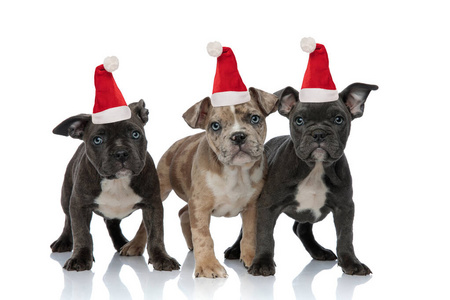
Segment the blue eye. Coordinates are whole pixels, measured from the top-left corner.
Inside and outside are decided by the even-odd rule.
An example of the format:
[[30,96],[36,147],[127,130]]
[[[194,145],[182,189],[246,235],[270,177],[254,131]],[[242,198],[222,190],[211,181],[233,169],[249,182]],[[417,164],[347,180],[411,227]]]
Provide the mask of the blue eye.
[[255,125],[259,123],[260,121],[260,117],[257,115],[252,115],[251,118],[251,123]]
[[132,134],[132,138],[135,139],[139,139],[141,135],[139,131],[133,131]]
[[344,118],[340,116],[336,116],[338,117],[335,117],[334,123],[338,125],[340,125],[344,122]]
[[217,122],[213,122],[212,124],[211,122],[211,127],[213,131],[219,131],[217,130],[221,129],[221,125]]
[[99,136],[95,136],[93,139],[93,143],[96,145],[99,145],[103,143],[103,139]]
[[295,120],[295,122],[297,126],[301,126],[304,125],[304,121],[302,117],[297,117]]

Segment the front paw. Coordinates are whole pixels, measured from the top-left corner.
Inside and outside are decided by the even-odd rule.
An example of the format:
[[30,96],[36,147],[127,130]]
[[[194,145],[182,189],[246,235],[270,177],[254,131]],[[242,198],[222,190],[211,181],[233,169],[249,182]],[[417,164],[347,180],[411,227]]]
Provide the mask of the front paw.
[[242,252],[241,254],[240,261],[243,262],[244,266],[247,268],[249,268],[252,264],[255,254],[255,252],[253,251],[249,251],[246,253]]
[[167,271],[178,270],[180,269],[180,265],[177,260],[167,255],[158,255],[157,257],[149,258],[149,264],[153,265],[154,270],[163,271]]
[[225,278],[229,277],[224,267],[215,259],[213,260],[215,261],[204,263],[196,263],[195,272],[195,277],[217,278]]
[[275,268],[276,264],[272,258],[262,258],[260,259],[254,259],[252,264],[248,270],[248,274],[249,273],[256,276],[267,276],[274,275],[275,273]]
[[73,254],[71,258],[67,260],[63,268],[67,270],[68,271],[81,271],[90,270],[92,267],[93,261],[93,257],[92,253],[93,252],[88,249],[84,248],[80,250]]
[[364,264],[360,263],[358,259],[354,258],[353,258],[349,255],[341,255],[338,260],[338,264],[342,269],[345,274],[352,275],[363,275],[363,276],[371,274],[373,272]]

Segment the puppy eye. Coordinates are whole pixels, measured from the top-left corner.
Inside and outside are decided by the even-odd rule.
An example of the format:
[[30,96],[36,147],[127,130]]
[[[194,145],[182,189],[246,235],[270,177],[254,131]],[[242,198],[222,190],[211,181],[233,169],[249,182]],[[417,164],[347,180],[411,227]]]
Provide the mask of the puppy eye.
[[211,127],[213,131],[219,131],[217,130],[221,129],[221,125],[217,122],[213,122],[212,124],[211,122]]
[[99,145],[103,143],[103,139],[99,136],[95,136],[93,139],[93,143],[96,145]]
[[297,117],[295,120],[295,122],[297,126],[301,126],[304,125],[304,121],[302,117]]
[[133,131],[132,134],[132,138],[135,139],[139,139],[141,135],[139,131]]
[[255,125],[259,123],[260,121],[260,116],[256,115],[252,115],[251,118],[251,123]]
[[340,116],[336,116],[338,117],[335,117],[334,123],[338,125],[340,125],[344,122],[344,118]]

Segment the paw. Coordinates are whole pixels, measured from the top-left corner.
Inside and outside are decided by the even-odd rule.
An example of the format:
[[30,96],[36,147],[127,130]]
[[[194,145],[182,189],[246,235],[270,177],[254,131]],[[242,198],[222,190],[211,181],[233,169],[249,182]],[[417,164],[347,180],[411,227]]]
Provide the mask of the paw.
[[318,250],[313,253],[312,251],[310,252],[309,252],[312,258],[316,260],[325,261],[333,261],[337,259],[337,257],[334,253],[333,251],[323,248]]
[[144,246],[140,245],[137,245],[132,241],[127,243],[120,248],[120,255],[123,256],[139,256],[143,255],[145,248],[145,243]]
[[366,265],[361,263],[355,258],[352,259],[349,255],[343,255],[339,257],[338,265],[342,267],[342,269],[345,274],[352,275],[361,275],[363,276],[371,274],[372,272]]
[[235,247],[234,245],[228,248],[224,251],[224,257],[227,259],[231,259],[231,260],[235,259],[239,259],[241,254],[240,247]]
[[163,255],[157,258],[149,258],[149,262],[148,263],[153,265],[154,270],[163,271],[167,271],[178,270],[180,269],[180,265],[177,260],[167,255]]
[[93,261],[93,257],[92,253],[93,252],[88,249],[82,249],[76,253],[73,254],[71,258],[67,260],[63,268],[67,270],[68,271],[81,271],[90,270],[92,267]]
[[254,259],[254,260],[252,264],[248,270],[248,274],[249,273],[255,276],[267,276],[274,275],[275,273],[275,268],[276,264],[272,258],[265,258],[261,259]]
[[248,268],[251,266],[255,255],[254,256],[254,252],[252,253],[242,253],[240,259],[241,263],[242,261],[244,265],[247,269]]
[[196,264],[195,271],[195,277],[217,278],[225,278],[229,277],[224,267],[216,260],[217,261],[200,264]]
[[73,247],[73,243],[69,238],[61,237],[60,237],[50,245],[52,252],[67,252],[72,251]]

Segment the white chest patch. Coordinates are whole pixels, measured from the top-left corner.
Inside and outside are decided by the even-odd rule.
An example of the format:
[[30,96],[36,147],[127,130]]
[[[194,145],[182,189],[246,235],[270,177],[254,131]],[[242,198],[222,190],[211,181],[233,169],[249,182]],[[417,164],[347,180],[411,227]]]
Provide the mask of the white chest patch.
[[328,190],[322,178],[324,173],[324,169],[322,163],[317,162],[315,166],[311,172],[304,180],[300,182],[298,186],[296,198],[295,198],[298,203],[297,211],[309,210],[313,213],[316,219],[321,216],[320,209],[324,206],[326,198],[326,194]]
[[218,217],[224,216],[227,217],[233,217],[239,214],[246,206],[255,194],[256,190],[257,189],[251,186],[263,179],[263,167],[250,174],[249,170],[235,167],[225,167],[224,172],[220,175],[208,172],[206,178],[206,184],[212,191],[215,198],[214,201],[214,207],[212,215]]
[[95,199],[95,203],[99,205],[97,209],[104,217],[112,219],[116,218],[121,219],[129,215],[135,210],[133,207],[143,199],[134,192],[130,186],[131,177],[125,177],[111,180],[103,179],[101,182],[102,193]]

